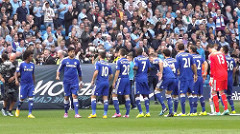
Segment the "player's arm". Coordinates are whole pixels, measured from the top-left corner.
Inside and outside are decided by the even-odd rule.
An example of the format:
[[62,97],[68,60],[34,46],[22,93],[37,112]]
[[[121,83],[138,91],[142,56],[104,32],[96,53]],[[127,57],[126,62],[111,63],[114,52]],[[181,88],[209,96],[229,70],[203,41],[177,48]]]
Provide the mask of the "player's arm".
[[5,82],[5,81],[0,73],[0,79],[4,84]]
[[236,65],[235,60],[231,60],[233,61],[233,80],[235,77],[236,69]]
[[203,77],[206,77],[208,68],[208,64],[205,60],[203,63],[204,68],[203,72],[204,71],[203,73]]
[[56,72],[56,80],[60,80],[60,73],[63,68],[64,64],[64,60],[62,60]]
[[15,85],[19,86],[17,85],[19,85],[19,81],[18,77],[22,74],[20,73],[22,68],[22,64],[20,63],[18,66],[14,75],[15,77]]
[[112,85],[112,87],[114,87],[119,75],[120,71],[121,70],[116,70],[114,79]]
[[111,67],[109,67],[109,81],[111,81],[113,77],[113,75]]
[[134,68],[132,69],[137,70],[138,70],[138,60],[137,62],[136,58],[134,58]]
[[194,81],[196,82],[198,77],[197,72],[197,67],[192,56],[191,55],[190,61],[191,59],[191,63],[192,65],[191,66],[192,70],[194,73]]
[[100,68],[98,64],[98,62],[96,62],[95,66],[95,70],[92,78],[91,85],[94,85],[94,83],[98,74]]
[[79,77],[80,85],[81,88],[83,84],[82,79],[82,73],[80,61],[78,63],[77,69]]
[[163,62],[161,61],[159,61],[159,73],[157,75],[160,81],[162,79],[163,69]]
[[215,70],[215,66],[213,60],[214,60],[212,56],[210,55],[209,59],[210,65],[210,82],[209,83],[211,87],[213,82],[213,77]]
[[35,70],[35,65],[33,68],[32,75],[33,81],[35,84],[35,72],[34,74]]

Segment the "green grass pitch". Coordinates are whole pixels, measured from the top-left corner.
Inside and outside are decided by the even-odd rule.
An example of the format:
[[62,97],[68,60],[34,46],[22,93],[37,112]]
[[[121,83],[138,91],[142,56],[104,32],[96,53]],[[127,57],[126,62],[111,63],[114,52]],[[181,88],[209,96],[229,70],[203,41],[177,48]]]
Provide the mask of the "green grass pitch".
[[[98,117],[95,119],[88,119],[87,116],[91,113],[91,109],[84,110],[80,109],[80,113],[83,118],[79,119],[74,119],[74,111],[69,111],[69,118],[64,120],[63,116],[64,110],[34,110],[33,113],[36,117],[36,119],[28,119],[27,116],[28,111],[22,110],[19,118],[11,117],[6,117],[0,116],[0,134],[67,134],[80,134],[84,133],[97,134],[112,134],[110,133],[119,134],[185,134],[201,134],[205,133],[214,134],[240,134],[240,116],[208,116],[186,117],[175,117],[171,118],[161,117],[158,116],[161,106],[152,104],[150,106],[151,118],[141,118],[137,119],[134,117],[138,114],[138,110],[131,110],[129,119],[121,118],[111,118],[115,111],[112,104],[109,106],[108,119],[102,119],[103,109],[103,105],[97,105],[97,113]],[[238,114],[240,111],[239,107],[240,103],[239,102],[235,102],[235,107]],[[125,111],[124,105],[121,105],[120,108],[122,115]],[[209,103],[206,104],[207,111],[209,111]],[[198,111],[200,111],[200,104],[198,107]],[[187,107],[187,111],[189,111],[189,107]],[[145,108],[143,104],[143,110]],[[223,111],[222,107],[220,111]],[[188,103],[185,104],[188,106]],[[179,107],[179,111],[181,110]]]

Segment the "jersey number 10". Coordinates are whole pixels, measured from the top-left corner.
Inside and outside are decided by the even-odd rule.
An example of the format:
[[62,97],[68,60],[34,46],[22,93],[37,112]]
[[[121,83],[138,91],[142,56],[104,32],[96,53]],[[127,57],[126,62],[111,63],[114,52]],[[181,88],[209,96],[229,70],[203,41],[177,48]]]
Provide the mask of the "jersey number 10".
[[109,73],[109,68],[107,67],[102,67],[102,76],[103,76],[107,77]]

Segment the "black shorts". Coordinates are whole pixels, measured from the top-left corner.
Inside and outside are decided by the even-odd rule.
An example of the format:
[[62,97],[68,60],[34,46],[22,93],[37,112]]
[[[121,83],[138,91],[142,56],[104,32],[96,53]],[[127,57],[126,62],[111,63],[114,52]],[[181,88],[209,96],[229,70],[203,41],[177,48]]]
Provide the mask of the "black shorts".
[[15,101],[16,103],[18,95],[18,91],[16,86],[12,86],[6,85],[4,87],[5,90],[3,99],[6,101]]

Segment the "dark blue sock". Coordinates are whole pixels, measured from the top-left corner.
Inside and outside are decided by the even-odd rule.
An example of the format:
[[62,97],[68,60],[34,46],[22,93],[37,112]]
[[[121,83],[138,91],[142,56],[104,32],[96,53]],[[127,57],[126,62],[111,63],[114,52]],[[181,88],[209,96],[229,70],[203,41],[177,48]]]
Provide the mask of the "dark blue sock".
[[125,105],[126,109],[126,114],[124,115],[129,115],[130,111],[130,104],[131,106],[130,102],[131,103],[130,99],[126,99]]
[[73,99],[73,103],[75,112],[75,114],[78,114],[78,108],[79,104],[78,103],[78,99]]
[[114,107],[116,111],[117,115],[118,114],[120,113],[119,106],[119,102],[117,97],[113,97],[113,101]]
[[185,103],[186,99],[185,95],[181,95],[180,97],[180,101],[182,110],[182,114],[185,114]]
[[149,113],[149,100],[146,96],[144,99],[145,103],[146,113]]
[[232,99],[231,95],[229,95],[228,94],[227,99],[231,107],[231,110],[234,111],[235,111],[234,104],[233,100]]
[[17,108],[19,111],[23,103],[23,101],[19,100],[18,103]]
[[164,105],[164,100],[161,94],[161,92],[157,91],[155,91],[155,94],[162,107],[162,110],[166,108],[165,103]]
[[104,100],[104,115],[107,115],[108,109],[108,100]]
[[92,115],[95,115],[96,113],[96,99],[91,99],[91,105],[92,111]]
[[173,104],[171,95],[166,94],[165,96],[166,96],[168,104],[169,112],[169,114],[172,114],[173,112]]
[[64,107],[65,113],[68,113],[69,107],[69,100],[65,100],[64,98]]
[[192,98],[193,102],[193,113],[197,113],[197,109],[198,101],[198,97],[197,96],[193,96],[193,100]]
[[200,103],[202,108],[202,112],[203,112],[207,111],[205,109],[205,100],[203,96],[199,96],[201,97],[198,99],[200,99]]
[[138,96],[136,99],[136,104],[138,108],[140,115],[142,112],[142,111],[140,99]]
[[179,100],[178,99],[180,98],[177,97],[175,98],[173,98],[174,104],[174,113],[177,113],[178,106]]
[[33,98],[29,98],[28,104],[29,110],[29,114],[33,113],[32,112],[33,106],[33,102],[34,102]]
[[188,97],[189,101],[190,109],[190,113],[193,113],[193,99],[192,95]]

